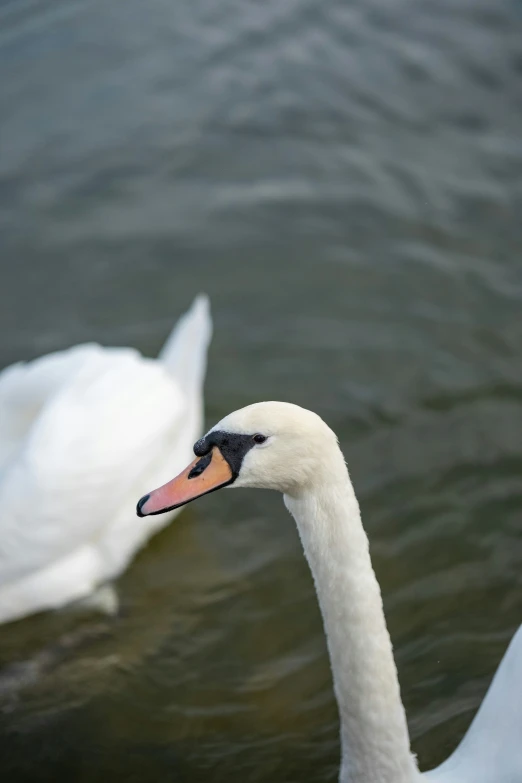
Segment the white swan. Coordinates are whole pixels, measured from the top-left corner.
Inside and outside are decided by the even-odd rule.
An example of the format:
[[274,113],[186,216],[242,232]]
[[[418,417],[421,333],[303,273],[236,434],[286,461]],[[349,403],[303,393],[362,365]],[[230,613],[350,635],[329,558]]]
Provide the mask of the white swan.
[[56,608],[91,595],[100,584],[122,573],[135,552],[168,519],[139,528],[134,515],[136,482],[145,490],[150,483],[164,480],[188,461],[194,440],[201,434],[203,397],[202,390],[211,325],[208,301],[201,295],[177,325],[156,360],[143,358],[136,350],[125,348],[104,348],[92,343],[42,357],[29,363],[12,365],[0,374],[0,622],[17,619],[40,610]]
[[289,403],[266,402],[247,407],[226,417],[193,447],[197,459],[174,480],[145,496],[138,503],[138,514],[146,517],[181,505],[223,486],[270,488],[284,493],[284,502],[296,521],[304,550],[313,575],[326,633],[340,718],[342,757],[340,777],[341,783],[412,783],[421,779],[436,783],[522,783],[522,628],[516,633],[469,731],[453,755],[437,769],[420,775],[411,747],[390,640],[385,622],[380,590],[371,564],[368,541],[361,522],[358,504],[336,436],[317,415]]

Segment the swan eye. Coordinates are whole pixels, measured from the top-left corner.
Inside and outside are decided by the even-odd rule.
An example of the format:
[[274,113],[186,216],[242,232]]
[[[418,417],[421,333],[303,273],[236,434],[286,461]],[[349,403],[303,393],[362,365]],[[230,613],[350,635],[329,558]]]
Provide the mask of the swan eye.
[[253,436],[253,441],[257,444],[261,444],[267,441],[267,437],[259,433],[258,433],[254,435]]

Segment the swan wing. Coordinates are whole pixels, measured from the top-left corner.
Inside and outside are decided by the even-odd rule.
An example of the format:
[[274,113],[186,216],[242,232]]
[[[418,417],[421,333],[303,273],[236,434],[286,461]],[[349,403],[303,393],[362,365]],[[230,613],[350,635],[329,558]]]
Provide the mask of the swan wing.
[[93,360],[101,349],[96,344],[84,344],[62,351],[49,354],[29,362],[19,362],[4,369],[0,374],[0,471],[20,449],[43,408],[58,392],[83,366]]
[[513,638],[504,656],[487,693],[468,731],[454,753],[437,769],[424,775],[432,783],[521,783],[522,779],[522,625]]
[[95,542],[118,511],[119,504],[130,494],[134,485],[139,496],[139,478],[152,461],[167,453],[185,411],[185,404],[177,383],[158,362],[143,359],[133,350],[107,351],[98,347],[46,402],[30,429],[0,476],[0,586],[46,567],[88,542]]
[[132,555],[152,534],[172,520],[183,509],[178,509],[168,514],[148,517],[137,522],[136,515],[136,500],[155,486],[161,486],[182,470],[193,456],[193,445],[200,436],[203,424],[203,388],[206,366],[208,345],[212,334],[212,326],[208,297],[200,295],[186,314],[178,321],[158,357],[158,363],[180,391],[183,412],[179,419],[172,418],[170,432],[164,432],[161,427],[161,411],[156,423],[144,422],[144,430],[152,435],[153,444],[148,447],[151,459],[134,482],[130,495],[122,501],[114,518],[105,531],[100,545],[105,559],[108,572],[111,577],[120,573]]

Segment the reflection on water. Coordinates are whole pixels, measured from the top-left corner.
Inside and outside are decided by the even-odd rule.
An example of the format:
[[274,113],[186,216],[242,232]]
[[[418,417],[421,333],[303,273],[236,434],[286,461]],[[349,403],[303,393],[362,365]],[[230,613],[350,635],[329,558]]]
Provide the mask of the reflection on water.
[[[1,364],[92,338],[155,353],[176,317],[200,288],[211,295],[216,325],[207,386],[208,423],[255,399],[289,399],[319,411],[339,434],[359,496],[393,638],[415,750],[424,767],[443,759],[465,729],[522,614],[521,524],[522,512],[522,277],[520,269],[522,186],[522,18],[517,4],[503,0],[410,3],[354,2],[226,3],[96,0],[90,4],[13,0],[0,6],[0,79]],[[319,612],[294,527],[277,496],[244,491],[219,493],[203,499],[149,545],[118,583],[122,612],[112,621],[66,611],[0,627],[0,665],[12,667],[0,719],[1,766],[14,782],[74,779],[257,781],[335,780],[338,760],[337,719]]]

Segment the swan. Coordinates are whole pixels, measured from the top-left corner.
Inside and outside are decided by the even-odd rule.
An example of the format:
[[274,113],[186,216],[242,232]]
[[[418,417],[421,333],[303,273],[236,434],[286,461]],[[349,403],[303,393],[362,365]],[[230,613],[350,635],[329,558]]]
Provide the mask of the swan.
[[200,295],[172,331],[157,359],[147,359],[131,348],[107,348],[89,343],[9,367],[0,372],[0,622],[5,623],[42,610],[55,609],[76,601],[88,601],[109,581],[121,574],[137,551],[168,519],[139,528],[135,522],[135,483],[146,489],[152,482],[162,482],[183,466],[192,453],[192,443],[202,433],[202,391],[211,326],[208,298]]
[[173,480],[140,498],[137,507],[138,516],[146,517],[174,509],[221,487],[253,487],[273,489],[284,494],[284,503],[296,521],[303,548],[312,573],[324,623],[340,720],[341,754],[340,783],[476,783],[522,783],[522,626],[513,638],[481,706],[461,744],[439,768],[421,774],[412,751],[391,644],[384,615],[380,589],[370,559],[368,539],[363,528],[357,499],[335,434],[318,415],[289,403],[261,402],[229,414],[194,445],[195,460]]

